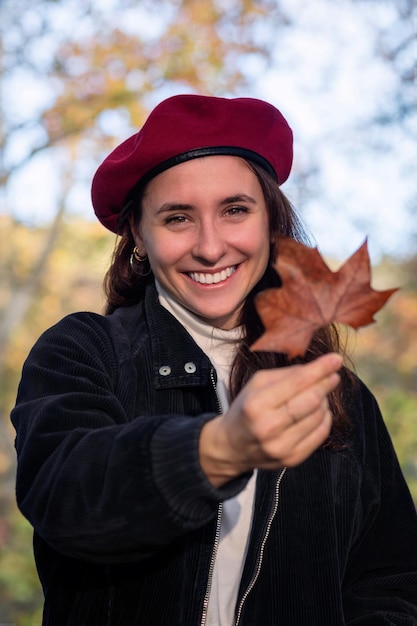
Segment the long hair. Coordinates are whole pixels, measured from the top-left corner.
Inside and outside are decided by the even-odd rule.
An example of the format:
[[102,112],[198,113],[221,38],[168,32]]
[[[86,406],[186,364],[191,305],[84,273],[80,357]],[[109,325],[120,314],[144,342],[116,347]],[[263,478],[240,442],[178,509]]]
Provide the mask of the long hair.
[[[286,355],[267,352],[252,352],[250,346],[262,333],[264,329],[254,304],[254,295],[267,288],[281,286],[280,278],[272,266],[278,251],[280,238],[289,237],[304,243],[309,243],[305,229],[292,205],[271,176],[260,166],[248,160],[248,165],[256,176],[262,189],[269,218],[270,242],[271,240],[269,263],[263,276],[248,296],[241,311],[240,322],[243,328],[243,337],[232,366],[230,380],[230,390],[232,400],[256,370],[309,362],[326,353],[334,351],[343,353],[346,358],[345,349],[338,330],[334,325],[330,325],[316,332],[305,355],[289,361]],[[120,236],[115,247],[111,263],[104,280],[104,288],[107,300],[105,314],[112,313],[115,309],[133,305],[143,299],[146,286],[153,282],[153,276],[147,261],[142,265],[130,262],[134,241],[128,222],[128,214],[134,210],[135,221],[140,222],[144,188],[139,188],[123,212],[119,230]],[[344,445],[349,426],[344,396],[354,383],[354,377],[347,367],[341,369],[341,383],[329,396],[329,404],[334,417],[333,431],[326,445],[333,448],[338,448]]]

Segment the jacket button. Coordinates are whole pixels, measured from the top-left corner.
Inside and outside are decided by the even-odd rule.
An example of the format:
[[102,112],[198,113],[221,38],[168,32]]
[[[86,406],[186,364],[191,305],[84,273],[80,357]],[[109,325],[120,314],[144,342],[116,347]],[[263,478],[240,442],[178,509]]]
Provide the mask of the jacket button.
[[159,374],[163,376],[168,376],[171,372],[171,367],[167,365],[163,366],[162,365],[159,369]]
[[195,373],[197,368],[196,369],[196,365],[192,362],[187,362],[184,366],[184,370],[188,373]]

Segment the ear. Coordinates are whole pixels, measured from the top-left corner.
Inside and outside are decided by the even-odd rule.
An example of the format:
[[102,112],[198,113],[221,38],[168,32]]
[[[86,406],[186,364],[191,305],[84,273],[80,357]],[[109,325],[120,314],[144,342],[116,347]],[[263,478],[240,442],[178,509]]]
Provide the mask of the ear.
[[130,214],[128,218],[129,222],[130,229],[136,246],[140,255],[142,256],[146,256],[146,250],[140,230],[139,224],[135,221],[133,214]]

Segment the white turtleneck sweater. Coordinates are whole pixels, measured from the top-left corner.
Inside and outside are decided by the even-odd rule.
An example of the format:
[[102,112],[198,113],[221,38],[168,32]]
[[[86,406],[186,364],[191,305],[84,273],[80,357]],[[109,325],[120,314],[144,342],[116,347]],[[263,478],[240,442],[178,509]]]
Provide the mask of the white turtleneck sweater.
[[[236,601],[245,559],[253,512],[256,477],[255,471],[244,490],[237,496],[224,502],[223,507],[220,536],[212,578],[206,624],[212,626],[229,626],[233,625]],[[216,370],[217,376],[217,392],[223,412],[227,411],[230,402],[229,387],[230,370],[241,334],[241,327],[230,330],[223,330],[209,325],[190,312],[167,294],[160,284],[156,283],[160,303],[184,326],[200,348],[206,353]]]

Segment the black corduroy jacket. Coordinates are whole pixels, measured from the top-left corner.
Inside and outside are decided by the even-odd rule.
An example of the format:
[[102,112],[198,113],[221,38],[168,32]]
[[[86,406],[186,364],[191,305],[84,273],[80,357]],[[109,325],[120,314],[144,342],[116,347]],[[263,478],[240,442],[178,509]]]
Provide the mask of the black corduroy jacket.
[[[246,475],[217,490],[209,484],[198,463],[199,430],[218,411],[214,368],[183,327],[159,304],[154,287],[149,288],[143,303],[105,317],[85,312],[68,316],[44,334],[34,346],[25,364],[12,420],[16,430],[18,505],[34,527],[35,557],[45,596],[43,626],[197,626],[203,623],[221,501],[237,494],[249,480]],[[342,626],[417,625],[417,516],[374,397],[360,384],[349,406],[352,428],[349,446],[339,451],[322,448],[298,467],[277,472],[258,472],[255,513],[234,623],[239,626]]]

